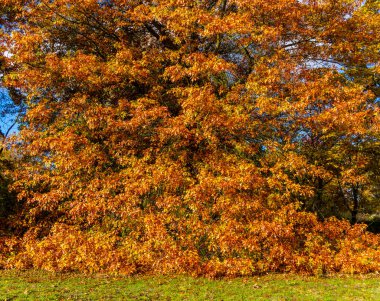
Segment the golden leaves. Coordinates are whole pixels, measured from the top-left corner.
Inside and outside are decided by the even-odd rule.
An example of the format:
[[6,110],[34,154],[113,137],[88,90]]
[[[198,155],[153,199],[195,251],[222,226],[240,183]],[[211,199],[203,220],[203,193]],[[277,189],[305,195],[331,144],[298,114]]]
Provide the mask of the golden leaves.
[[[23,128],[14,140],[18,167],[13,171],[14,188],[22,202],[14,226],[25,235],[18,240],[18,249],[8,262],[0,257],[0,265],[89,272],[158,273],[184,272],[213,276],[239,276],[272,271],[313,273],[341,271],[378,271],[378,237],[338,220],[318,221],[316,215],[301,210],[312,210],[322,215],[331,208],[352,208],[353,186],[364,197],[369,194],[364,186],[376,184],[373,178],[379,128],[379,111],[377,102],[378,48],[375,29],[378,21],[375,4],[358,5],[353,1],[276,1],[253,0],[219,1],[136,1],[114,0],[110,5],[93,0],[81,1],[63,0],[26,6],[18,30],[4,39],[4,47],[12,54],[6,59],[12,70],[7,76],[6,84],[25,93],[28,107]],[[11,241],[8,246],[0,243],[0,251],[13,249]]]

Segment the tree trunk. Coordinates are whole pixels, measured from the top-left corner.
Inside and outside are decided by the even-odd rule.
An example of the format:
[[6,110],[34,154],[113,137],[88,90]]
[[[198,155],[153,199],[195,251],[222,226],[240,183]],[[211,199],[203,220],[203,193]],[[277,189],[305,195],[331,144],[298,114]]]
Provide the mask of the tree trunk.
[[353,210],[351,210],[351,224],[356,224],[357,222],[357,216],[359,209],[359,192],[358,185],[352,185],[353,197]]

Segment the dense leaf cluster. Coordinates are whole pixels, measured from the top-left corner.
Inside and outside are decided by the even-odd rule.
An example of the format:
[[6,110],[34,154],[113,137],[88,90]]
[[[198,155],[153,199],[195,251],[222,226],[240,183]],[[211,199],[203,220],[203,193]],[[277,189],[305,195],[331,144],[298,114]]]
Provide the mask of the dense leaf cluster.
[[162,273],[185,272],[215,276],[230,275],[248,275],[270,271],[289,271],[313,273],[340,272],[371,272],[380,270],[380,241],[378,236],[367,233],[361,225],[353,226],[330,216],[345,217],[356,223],[359,214],[378,210],[379,188],[380,117],[379,110],[380,5],[378,1],[338,0],[205,0],[107,1],[85,0],[23,1],[5,1],[2,38],[4,73],[4,83],[28,108],[19,134],[10,141],[16,166],[8,173],[19,200],[16,211],[10,218],[14,235],[0,238],[0,265],[8,267],[36,267],[51,270],[110,271],[130,274],[153,271]]

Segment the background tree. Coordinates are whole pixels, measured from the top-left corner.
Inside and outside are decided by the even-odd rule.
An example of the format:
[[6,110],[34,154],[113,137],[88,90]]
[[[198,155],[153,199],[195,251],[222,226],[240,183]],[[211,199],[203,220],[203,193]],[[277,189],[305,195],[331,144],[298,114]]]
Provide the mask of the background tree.
[[[3,1],[0,5],[0,217],[1,221],[0,232],[8,227],[5,217],[14,212],[16,205],[16,198],[15,194],[9,191],[8,187],[12,180],[6,175],[8,171],[13,170],[13,162],[10,149],[6,147],[7,138],[17,129],[17,123],[21,121],[20,119],[26,109],[22,103],[22,98],[16,89],[6,90],[2,84],[4,75],[12,70],[12,65],[7,62],[11,54],[7,50],[7,36],[15,25],[14,18],[18,11],[16,3],[22,3],[19,1]],[[12,97],[10,97],[9,92],[11,93]]]

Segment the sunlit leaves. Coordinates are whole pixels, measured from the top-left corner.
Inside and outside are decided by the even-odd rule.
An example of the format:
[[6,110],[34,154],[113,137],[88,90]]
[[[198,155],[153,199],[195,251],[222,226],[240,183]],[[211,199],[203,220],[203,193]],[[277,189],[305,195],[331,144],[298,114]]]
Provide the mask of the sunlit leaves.
[[378,270],[379,237],[335,219],[319,221],[313,211],[322,219],[334,214],[337,207],[342,215],[356,212],[355,198],[373,203],[378,179],[374,162],[377,158],[379,131],[378,82],[378,39],[375,30],[379,23],[376,5],[370,1],[251,1],[131,1],[117,0],[108,2],[61,0],[57,1],[32,1],[17,9],[15,31],[4,35],[4,46],[10,54],[7,63],[11,67],[5,77],[5,84],[23,92],[28,109],[22,129],[13,142],[17,167],[11,172],[22,209],[14,217],[13,226],[19,237],[5,239],[0,249],[13,254],[7,262],[1,258],[0,265],[58,270],[101,271],[131,273],[155,271],[161,273],[184,272],[214,276],[250,275],[269,271],[318,273],[333,272],[369,272]]

